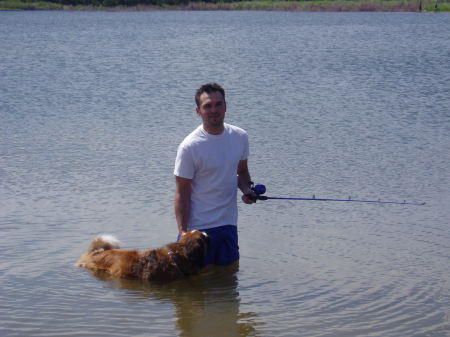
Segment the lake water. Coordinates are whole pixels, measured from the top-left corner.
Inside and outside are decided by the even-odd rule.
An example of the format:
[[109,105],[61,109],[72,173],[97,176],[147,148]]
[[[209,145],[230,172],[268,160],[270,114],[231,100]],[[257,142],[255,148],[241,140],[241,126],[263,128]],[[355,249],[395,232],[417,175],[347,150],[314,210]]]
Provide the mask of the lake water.
[[[252,336],[450,336],[450,60],[450,14],[387,13],[186,12],[0,12],[0,336]],[[251,143],[249,164],[254,182],[266,184],[268,196],[380,199],[397,201],[426,202],[425,206],[388,205],[309,201],[262,201],[250,206],[239,203],[240,267],[218,268],[198,276],[165,285],[154,285],[136,281],[109,279],[72,266],[98,232],[116,234],[127,248],[156,248],[177,238],[173,209],[174,179],[172,173],[177,144],[201,122],[195,113],[193,96],[197,86],[215,80],[227,88],[227,121],[247,129]]]

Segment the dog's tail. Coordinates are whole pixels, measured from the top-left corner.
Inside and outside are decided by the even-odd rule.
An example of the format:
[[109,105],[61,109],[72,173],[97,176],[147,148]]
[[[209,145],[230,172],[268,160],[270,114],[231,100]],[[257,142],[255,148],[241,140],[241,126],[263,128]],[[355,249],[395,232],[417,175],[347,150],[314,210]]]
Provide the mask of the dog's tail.
[[101,251],[115,249],[119,249],[121,244],[119,240],[113,236],[112,235],[108,235],[102,234],[103,235],[99,235],[93,239],[88,249],[88,253],[91,253],[97,251]]

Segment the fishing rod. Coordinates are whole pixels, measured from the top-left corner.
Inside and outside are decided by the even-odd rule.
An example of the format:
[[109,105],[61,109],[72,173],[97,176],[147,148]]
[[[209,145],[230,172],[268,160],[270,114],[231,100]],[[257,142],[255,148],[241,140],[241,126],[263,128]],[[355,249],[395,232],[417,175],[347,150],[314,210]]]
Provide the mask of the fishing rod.
[[251,181],[251,189],[255,194],[254,201],[259,200],[292,200],[315,201],[320,201],[343,202],[348,202],[369,203],[386,204],[409,205],[414,205],[416,206],[425,205],[425,202],[406,202],[406,199],[402,202],[396,201],[383,201],[379,199],[377,200],[369,200],[351,199],[350,197],[347,199],[323,198],[316,198],[314,194],[312,198],[300,197],[271,197],[263,195],[266,191],[266,187],[261,184],[254,185]]

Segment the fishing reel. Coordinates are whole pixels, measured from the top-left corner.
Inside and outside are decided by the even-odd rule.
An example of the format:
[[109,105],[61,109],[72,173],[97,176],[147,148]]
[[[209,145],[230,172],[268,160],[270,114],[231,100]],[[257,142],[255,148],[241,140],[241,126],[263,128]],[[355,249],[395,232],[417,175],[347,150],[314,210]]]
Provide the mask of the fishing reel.
[[256,196],[252,198],[255,202],[258,200],[267,200],[267,197],[262,195],[266,192],[266,188],[265,185],[261,184],[256,184],[256,186],[253,182],[249,182],[251,190],[255,193]]
[[258,197],[266,192],[266,188],[265,185],[261,184],[256,184],[255,186],[253,182],[250,182],[252,192],[253,191]]

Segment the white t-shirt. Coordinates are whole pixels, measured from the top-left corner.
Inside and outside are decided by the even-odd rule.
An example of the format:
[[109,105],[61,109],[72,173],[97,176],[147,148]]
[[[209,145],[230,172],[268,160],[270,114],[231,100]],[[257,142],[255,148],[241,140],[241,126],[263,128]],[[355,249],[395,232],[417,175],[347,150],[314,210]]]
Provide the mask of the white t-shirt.
[[237,225],[237,190],[238,186],[237,171],[239,161],[247,159],[249,154],[248,135],[243,129],[224,123],[225,129],[221,135],[213,135],[206,132],[201,125],[185,138],[178,148],[174,172],[175,176],[192,179],[191,204],[190,218],[187,229],[205,229],[228,225]]

